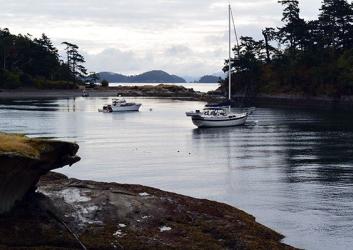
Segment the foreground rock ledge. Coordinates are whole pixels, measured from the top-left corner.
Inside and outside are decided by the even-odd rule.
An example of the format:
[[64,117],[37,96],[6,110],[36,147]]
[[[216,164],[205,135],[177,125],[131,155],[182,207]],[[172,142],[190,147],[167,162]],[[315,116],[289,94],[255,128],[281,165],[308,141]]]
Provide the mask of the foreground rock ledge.
[[[294,249],[280,242],[283,236],[255,222],[255,218],[237,209],[227,205],[206,200],[201,200],[166,192],[148,187],[133,185],[124,185],[113,183],[102,183],[69,179],[61,174],[49,173],[40,180],[38,190],[30,195],[9,214],[0,217],[0,249],[83,249],[72,234],[76,235],[87,249]],[[68,233],[67,227],[73,232]]]
[[294,249],[280,242],[283,236],[257,223],[253,217],[231,206],[205,200],[195,199],[147,187],[132,185],[122,185],[114,183],[103,183],[70,179],[60,174],[49,172],[51,170],[75,163],[81,159],[76,155],[79,145],[63,142],[31,139],[21,135],[0,134],[0,249]]
[[14,207],[15,203],[22,200],[27,193],[34,189],[41,176],[46,174],[51,170],[76,163],[80,158],[76,156],[79,146],[76,144],[66,142],[31,139],[22,135],[12,135],[0,133],[0,214],[9,211]]

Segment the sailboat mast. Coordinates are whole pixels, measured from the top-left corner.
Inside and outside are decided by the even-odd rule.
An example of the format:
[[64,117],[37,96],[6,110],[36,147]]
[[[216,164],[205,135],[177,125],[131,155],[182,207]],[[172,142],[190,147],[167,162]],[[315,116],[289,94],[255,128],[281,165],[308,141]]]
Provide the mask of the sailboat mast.
[[228,71],[229,75],[229,101],[231,101],[231,96],[232,98],[231,91],[231,84],[232,80],[231,71],[231,6],[229,3],[229,73]]

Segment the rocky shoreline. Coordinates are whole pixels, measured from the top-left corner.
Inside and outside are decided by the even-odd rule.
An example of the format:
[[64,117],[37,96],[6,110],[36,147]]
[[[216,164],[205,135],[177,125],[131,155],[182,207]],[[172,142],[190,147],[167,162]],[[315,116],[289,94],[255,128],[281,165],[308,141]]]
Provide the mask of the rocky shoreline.
[[[47,171],[69,164],[73,164],[80,159],[75,155],[79,147],[75,144],[31,139],[15,135],[9,144],[8,140],[12,136],[0,134],[0,176],[2,180],[7,180],[0,185],[0,224],[0,249],[295,249],[282,243],[283,236],[272,230],[256,222],[255,217],[228,205],[206,200],[196,199],[148,187],[135,185],[127,185],[70,179],[63,175]],[[17,198],[11,199],[8,193]]]
[[[89,95],[89,97],[115,97],[119,96],[130,97],[147,97],[170,98],[175,99],[196,100],[205,101],[217,99],[220,96],[215,96],[193,90],[192,88],[188,88],[181,86],[162,84],[154,86],[149,85],[133,86],[121,86],[104,88],[100,87],[86,89],[86,91]],[[79,89],[69,90],[49,90],[27,89],[5,90],[0,90],[0,99],[36,98],[72,98],[81,97],[84,87]]]

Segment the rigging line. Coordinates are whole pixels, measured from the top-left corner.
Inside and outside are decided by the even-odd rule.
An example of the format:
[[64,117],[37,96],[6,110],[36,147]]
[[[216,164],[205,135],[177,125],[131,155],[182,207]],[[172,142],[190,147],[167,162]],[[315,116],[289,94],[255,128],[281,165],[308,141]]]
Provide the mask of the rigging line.
[[232,8],[231,9],[231,15],[233,26],[235,36],[236,40],[237,50],[238,56],[240,56],[239,45],[239,41],[237,32],[235,24],[234,16]]
[[87,248],[75,233],[68,227],[66,223],[62,220],[53,212],[48,209],[48,210],[45,211],[48,213],[49,217],[50,216],[63,226],[74,238],[79,244],[80,245],[82,250],[87,250]]

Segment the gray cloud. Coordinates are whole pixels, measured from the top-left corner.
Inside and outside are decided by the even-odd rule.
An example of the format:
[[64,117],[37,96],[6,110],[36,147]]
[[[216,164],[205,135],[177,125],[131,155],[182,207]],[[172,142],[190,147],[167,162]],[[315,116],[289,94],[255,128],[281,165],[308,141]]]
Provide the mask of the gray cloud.
[[[30,33],[37,37],[44,32],[59,46],[62,41],[72,41],[79,44],[86,57],[88,70],[110,70],[125,73],[133,73],[150,69],[164,69],[173,73],[194,75],[210,73],[219,71],[223,64],[223,59],[226,55],[227,29],[227,1],[213,0],[155,0],[151,1],[135,0],[63,0],[59,1],[51,0],[0,0],[0,26],[9,28],[16,33]],[[233,8],[236,15],[237,26],[241,35],[248,35],[260,39],[262,28],[270,26],[279,26],[282,7],[274,0],[233,0]],[[310,18],[316,16],[321,0],[302,0],[301,5],[304,16]]]
[[131,51],[123,51],[116,49],[109,48],[104,50],[100,53],[96,54],[90,54],[84,53],[87,63],[87,67],[92,70],[97,71],[127,72],[130,73],[137,72],[144,68],[149,62],[153,62],[153,56],[150,55],[149,58],[139,56],[135,53]]
[[165,54],[166,56],[175,57],[185,57],[190,56],[193,52],[190,48],[184,45],[175,45],[171,47],[166,49]]
[[97,54],[84,53],[84,57],[86,58],[88,68],[93,71],[109,71],[127,74],[135,74],[154,69],[161,69],[175,74],[182,75],[198,76],[208,72],[212,73],[217,71],[223,63],[223,58],[226,54],[226,50],[195,51],[188,47],[183,45],[177,45],[166,49],[160,53],[150,52],[141,56],[140,54],[133,51],[122,51],[118,49],[108,48]]

